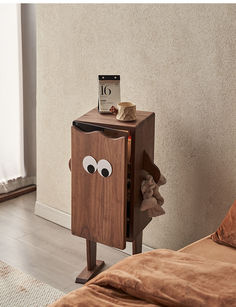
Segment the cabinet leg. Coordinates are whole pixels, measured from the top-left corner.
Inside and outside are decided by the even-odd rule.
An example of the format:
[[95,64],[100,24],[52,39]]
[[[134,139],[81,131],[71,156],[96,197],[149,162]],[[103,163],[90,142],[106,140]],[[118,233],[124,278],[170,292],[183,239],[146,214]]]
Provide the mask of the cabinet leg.
[[97,243],[89,240],[86,240],[87,263],[87,267],[76,277],[76,283],[80,283],[84,284],[89,280],[93,278],[93,277],[97,275],[104,265],[105,264],[104,261],[98,260],[96,260],[96,253]]
[[132,243],[132,249],[133,255],[135,254],[142,253],[142,241],[143,231],[141,231],[136,237],[134,241]]
[[86,240],[86,245],[87,261],[87,270],[89,271],[93,270],[96,265],[96,259],[97,247],[97,243],[89,240]]

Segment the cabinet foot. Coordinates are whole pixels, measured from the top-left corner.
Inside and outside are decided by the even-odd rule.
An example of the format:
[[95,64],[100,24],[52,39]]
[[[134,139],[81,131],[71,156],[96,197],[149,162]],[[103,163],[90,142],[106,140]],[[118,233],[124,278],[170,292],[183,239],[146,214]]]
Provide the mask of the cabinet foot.
[[96,265],[92,270],[88,270],[87,266],[76,278],[75,282],[78,283],[84,284],[91,279],[96,276],[103,267],[105,265],[104,261],[98,260],[96,261]]
[[143,231],[141,231],[136,237],[134,241],[132,243],[132,249],[133,255],[135,254],[142,253],[142,241]]

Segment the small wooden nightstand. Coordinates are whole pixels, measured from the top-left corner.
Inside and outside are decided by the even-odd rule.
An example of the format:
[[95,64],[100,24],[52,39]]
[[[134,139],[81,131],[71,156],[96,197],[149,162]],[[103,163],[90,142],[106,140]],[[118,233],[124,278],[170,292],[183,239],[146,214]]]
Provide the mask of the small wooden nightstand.
[[126,248],[126,241],[131,241],[133,246],[133,254],[142,252],[142,231],[151,220],[147,213],[139,211],[142,198],[140,189],[141,185],[141,170],[146,169],[158,182],[160,175],[159,169],[153,164],[154,153],[155,114],[151,112],[137,111],[137,119],[133,122],[125,122],[116,120],[115,116],[111,114],[99,114],[96,108],[72,122],[72,154],[70,164],[72,179],[72,234],[85,238],[87,243],[87,266],[77,278],[75,282],[84,283],[96,275],[105,262],[96,260],[96,242],[121,249]]

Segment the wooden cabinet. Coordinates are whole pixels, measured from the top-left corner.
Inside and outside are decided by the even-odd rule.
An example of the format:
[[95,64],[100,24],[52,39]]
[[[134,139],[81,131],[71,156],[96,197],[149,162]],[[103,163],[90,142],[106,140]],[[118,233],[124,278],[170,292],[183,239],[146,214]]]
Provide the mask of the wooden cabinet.
[[[72,234],[97,242],[122,249],[125,249],[126,225],[126,203],[127,191],[126,187],[127,177],[127,167],[126,163],[127,155],[127,136],[123,136],[114,138],[106,135],[102,131],[84,132],[77,127],[73,126],[72,129],[72,193]],[[108,171],[108,177],[102,176],[102,169],[98,170],[99,164],[103,164],[103,169]],[[92,167],[91,173],[85,169]],[[110,167],[111,171],[107,169]]]
[[96,246],[97,242],[121,249],[126,248],[126,241],[133,241],[133,253],[141,252],[142,246],[142,231],[151,220],[146,213],[139,210],[142,199],[140,188],[142,179],[140,170],[147,168],[156,179],[158,172],[153,162],[154,154],[154,138],[155,114],[150,112],[137,111],[137,120],[133,122],[123,122],[116,120],[114,115],[98,113],[95,108],[73,122],[72,129],[72,154],[70,163],[72,179],[72,234],[85,238],[87,242],[87,256],[88,264],[86,269],[77,277],[77,282],[84,282],[93,277],[104,263],[100,261],[96,262]]

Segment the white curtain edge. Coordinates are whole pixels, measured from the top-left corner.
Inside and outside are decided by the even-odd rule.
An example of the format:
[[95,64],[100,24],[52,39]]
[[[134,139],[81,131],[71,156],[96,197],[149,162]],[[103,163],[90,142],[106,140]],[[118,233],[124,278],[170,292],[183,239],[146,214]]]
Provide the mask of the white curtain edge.
[[0,185],[0,194],[3,194],[8,193],[21,188],[32,185],[36,184],[36,177],[34,176],[30,177],[23,177],[25,178],[20,177],[15,179],[10,180],[6,182],[1,182]]
[[18,29],[18,33],[19,57],[19,91],[20,115],[19,113],[20,119],[20,124],[21,122],[20,129],[20,161],[22,177],[24,178],[26,175],[24,159],[24,125],[23,104],[23,61],[22,40],[22,34],[21,13],[21,4],[17,3],[17,9]]

